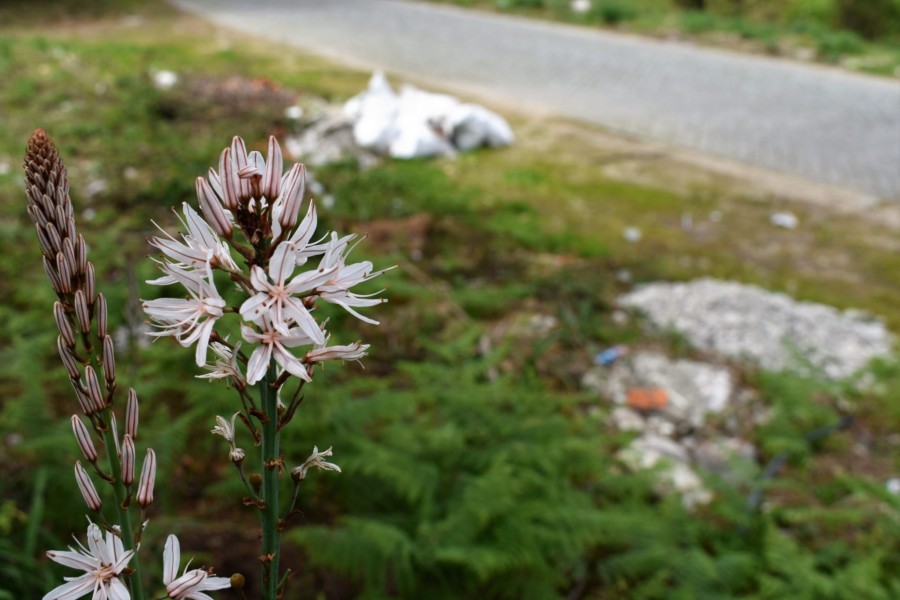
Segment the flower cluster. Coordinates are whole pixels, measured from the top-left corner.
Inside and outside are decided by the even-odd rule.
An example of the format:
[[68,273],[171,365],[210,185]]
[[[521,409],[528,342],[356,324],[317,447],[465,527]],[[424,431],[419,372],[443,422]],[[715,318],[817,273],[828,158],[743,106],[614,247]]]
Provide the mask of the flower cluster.
[[[144,302],[144,309],[156,326],[155,336],[172,336],[185,347],[195,346],[196,365],[208,368],[207,378],[228,378],[239,390],[263,380],[274,360],[280,371],[310,382],[314,366],[328,360],[356,360],[364,356],[368,346],[358,342],[348,345],[327,346],[328,334],[313,314],[319,301],[336,304],[367,323],[378,324],[355,309],[372,306],[386,300],[350,291],[357,285],[378,275],[370,261],[348,263],[348,256],[354,247],[355,235],[341,236],[331,233],[313,241],[318,221],[314,202],[310,201],[304,217],[299,219],[305,186],[305,168],[297,163],[285,174],[281,150],[275,137],[269,139],[267,159],[255,151],[248,153],[244,141],[237,137],[221,154],[218,171],[211,169],[207,178],[197,178],[196,186],[202,216],[187,204],[183,206],[185,233],[178,239],[166,234],[151,241],[166,257],[159,263],[164,276],[148,282],[157,285],[181,285],[187,297],[154,299]],[[229,312],[241,315],[241,334],[248,350],[252,349],[243,374],[238,363],[239,349],[229,344],[215,329],[217,322]],[[240,306],[229,307],[218,290],[214,275],[216,271],[224,272],[246,297]],[[206,366],[210,346],[219,358],[211,368]],[[232,250],[244,257],[245,270],[233,258]],[[302,355],[293,349],[309,347]],[[317,265],[305,268],[312,261]]]

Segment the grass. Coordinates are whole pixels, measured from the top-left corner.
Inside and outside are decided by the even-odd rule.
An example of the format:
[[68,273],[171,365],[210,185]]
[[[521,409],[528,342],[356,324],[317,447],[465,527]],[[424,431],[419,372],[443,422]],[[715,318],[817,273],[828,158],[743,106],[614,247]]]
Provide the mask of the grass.
[[[379,315],[384,326],[362,329],[335,311],[332,323],[339,341],[360,335],[374,346],[365,368],[330,369],[308,394],[294,442],[332,445],[352,478],[314,483],[303,507],[306,516],[288,560],[301,567],[297,594],[338,598],[389,590],[408,598],[438,589],[485,597],[583,585],[596,597],[742,597],[800,597],[829,578],[854,591],[865,574],[871,598],[895,585],[896,501],[883,493],[883,480],[899,466],[888,434],[900,427],[893,362],[877,366],[867,392],[742,369],[741,376],[773,409],[768,425],[744,432],[761,447],[761,462],[788,451],[792,460],[766,491],[767,513],[752,517],[744,509],[746,491],[715,487],[720,500],[699,518],[653,494],[647,477],[623,473],[614,456],[628,439],[605,426],[605,404],[578,394],[579,377],[596,351],[614,343],[657,345],[677,354],[693,355],[679,340],[647,337],[634,323],[618,324],[612,315],[615,297],[636,282],[710,275],[758,284],[811,300],[869,310],[900,331],[900,266],[889,206],[864,215],[755,187],[753,179],[695,165],[677,155],[562,121],[533,121],[521,115],[512,117],[520,141],[509,149],[466,154],[455,160],[386,162],[363,172],[350,160],[315,172],[335,198],[334,209],[322,212],[323,226],[371,233],[361,252],[381,266],[400,264],[385,279],[391,301]],[[128,384],[140,385],[143,430],[160,453],[160,480],[168,483],[144,546],[154,556],[170,528],[223,574],[245,569],[257,546],[251,518],[232,501],[240,494],[211,435],[212,414],[228,414],[231,401],[215,386],[194,380],[190,355],[166,343],[141,344],[139,300],[154,292],[141,282],[155,275],[146,255],[151,219],[169,228],[175,223],[169,208],[193,199],[193,179],[217,159],[218,151],[237,133],[257,148],[269,133],[283,134],[295,126],[283,116],[283,107],[310,94],[340,101],[363,87],[367,76],[289,49],[224,32],[154,2],[99,5],[88,15],[80,2],[0,6],[0,114],[11,115],[0,148],[0,237],[0,289],[6,334],[0,345],[0,481],[0,552],[5,568],[0,597],[37,597],[59,578],[36,553],[17,553],[13,541],[25,536],[38,548],[62,548],[84,519],[66,507],[77,495],[70,471],[76,452],[66,420],[73,402],[53,347],[51,294],[39,267],[37,246],[25,213],[18,166],[26,138],[40,124],[52,134],[69,166],[80,231],[88,238],[123,353],[119,367]],[[813,445],[803,441],[806,432],[836,420],[845,411],[857,416],[853,428]],[[792,232],[772,228],[769,214],[787,208],[799,214],[801,226]],[[152,73],[177,68],[181,80],[173,90],[156,90]],[[560,325],[548,336],[528,328],[534,316],[553,316]],[[791,577],[774,568],[788,559],[799,566]],[[623,239],[626,226],[642,230],[639,243]],[[869,547],[883,547],[885,555],[867,556]],[[228,92],[255,89],[252,98]]]

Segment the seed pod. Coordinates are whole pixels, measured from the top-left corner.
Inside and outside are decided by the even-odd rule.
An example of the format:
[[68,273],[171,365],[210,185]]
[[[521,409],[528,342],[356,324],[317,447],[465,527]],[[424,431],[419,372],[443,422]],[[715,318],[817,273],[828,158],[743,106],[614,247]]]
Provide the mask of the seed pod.
[[103,368],[106,381],[109,387],[114,383],[116,378],[115,359],[113,341],[109,335],[106,335],[103,339]]
[[127,485],[131,485],[134,479],[135,449],[131,436],[126,433],[122,442],[121,463],[121,479],[123,484]]
[[136,440],[139,421],[139,410],[137,394],[134,389],[129,389],[126,410],[126,427],[125,434]]
[[88,396],[94,411],[100,411],[104,409],[106,405],[96,373],[92,366],[86,366],[84,371]]
[[142,467],[141,475],[136,499],[141,508],[146,508],[153,503],[153,494],[155,482],[156,468],[156,457],[153,449],[148,449]]
[[75,465],[75,475],[77,484],[85,502],[89,509],[93,511],[99,511],[102,505],[101,501],[92,481],[81,465],[79,460]]
[[66,343],[61,335],[57,339],[57,346],[60,357],[71,379],[78,381],[81,374],[76,360]]
[[84,291],[80,290],[75,290],[74,301],[75,312],[82,333],[87,333],[90,331],[91,323],[91,316]]
[[75,348],[75,338],[71,326],[61,303],[58,301],[54,303],[54,316],[60,335],[68,348],[73,349]]
[[[104,295],[102,293],[97,296],[96,308],[97,330],[98,337],[105,338],[108,334],[108,323],[107,302]],[[88,263],[91,267],[93,266],[89,263]]]
[[98,457],[97,453],[89,432],[81,419],[77,415],[73,415],[71,419],[74,434],[77,442],[86,460],[94,464]]
[[67,294],[72,293],[72,277],[73,275],[71,267],[66,260],[64,255],[61,251],[56,254],[56,268],[59,275],[59,279],[63,292]]

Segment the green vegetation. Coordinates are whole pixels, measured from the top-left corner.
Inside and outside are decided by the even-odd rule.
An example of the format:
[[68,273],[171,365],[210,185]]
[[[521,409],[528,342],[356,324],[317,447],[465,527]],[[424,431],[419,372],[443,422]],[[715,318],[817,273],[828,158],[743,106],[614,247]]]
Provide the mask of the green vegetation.
[[[363,248],[379,267],[399,264],[384,280],[390,302],[378,313],[384,324],[362,331],[374,348],[362,367],[330,368],[310,387],[285,447],[333,446],[342,476],[308,478],[284,560],[299,570],[287,589],[289,598],[629,598],[886,599],[900,597],[900,498],[885,491],[884,482],[900,465],[890,434],[900,429],[900,368],[891,362],[874,366],[868,391],[746,369],[741,374],[772,411],[769,421],[745,434],[760,448],[759,469],[782,455],[786,464],[774,475],[736,486],[710,477],[715,502],[689,513],[676,498],[655,493],[653,473],[632,473],[615,455],[630,440],[607,423],[608,402],[579,393],[579,377],[597,350],[614,343],[650,344],[688,355],[694,352],[666,338],[648,339],[634,324],[618,324],[610,313],[626,270],[634,281],[716,275],[791,291],[802,298],[869,309],[900,329],[900,261],[890,226],[815,205],[789,204],[804,225],[794,232],[772,230],[767,215],[788,201],[750,193],[724,177],[684,178],[685,165],[620,147],[563,123],[516,122],[521,142],[506,151],[476,153],[445,161],[381,164],[364,172],[350,160],[315,172],[334,197],[334,208],[320,210],[324,227],[370,231]],[[120,380],[137,388],[143,408],[138,453],[151,441],[159,456],[158,496],[142,551],[160,558],[145,575],[160,581],[162,541],[171,530],[221,574],[256,575],[256,516],[240,506],[241,487],[210,431],[214,414],[229,414],[233,398],[216,385],[196,379],[191,357],[165,340],[147,345],[138,300],[155,293],[142,282],[157,275],[146,257],[151,219],[170,229],[176,221],[169,208],[193,199],[194,183],[236,133],[258,149],[270,133],[291,130],[282,108],[305,93],[340,99],[363,87],[366,76],[271,45],[240,39],[153,3],[107,4],[101,13],[84,14],[81,3],[56,2],[46,14],[31,2],[1,8],[0,51],[0,114],[10,115],[0,146],[0,236],[0,321],[0,595],[1,600],[39,597],[67,575],[43,557],[44,549],[64,548],[85,523],[71,469],[77,453],[67,418],[77,406],[55,352],[51,292],[40,267],[38,246],[27,217],[18,167],[30,130],[41,125],[54,137],[68,165],[80,231],[86,236],[118,340]],[[547,337],[509,326],[534,314],[555,316],[560,326]],[[182,80],[170,91],[155,90],[151,73],[177,67]],[[852,427],[815,440],[807,435],[850,414]],[[343,313],[335,311],[331,322],[337,339],[349,341]],[[636,245],[621,238],[624,226],[640,226],[645,239]],[[694,229],[680,226],[685,213],[694,215]],[[68,16],[48,27],[43,14]],[[249,100],[233,90],[259,90]]]
[[740,0],[592,0],[588,9],[582,12],[573,10],[571,0],[433,0],[589,25],[596,25],[668,38],[675,37],[692,39],[702,43],[795,58],[841,64],[849,68],[893,76],[900,65],[900,0],[762,0],[751,2]]

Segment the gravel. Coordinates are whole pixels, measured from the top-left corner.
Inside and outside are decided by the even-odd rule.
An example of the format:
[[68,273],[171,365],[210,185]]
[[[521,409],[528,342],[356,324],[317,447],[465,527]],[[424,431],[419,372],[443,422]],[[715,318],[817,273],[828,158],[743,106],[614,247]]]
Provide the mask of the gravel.
[[619,299],[620,306],[640,311],[658,328],[672,330],[682,335],[696,348],[733,359],[750,361],[765,369],[807,371],[837,380],[850,376],[874,359],[891,353],[893,337],[881,322],[856,310],[841,311],[826,305],[797,301],[784,294],[770,292],[755,286],[710,279],[701,279],[686,283],[656,283],[643,286]]

